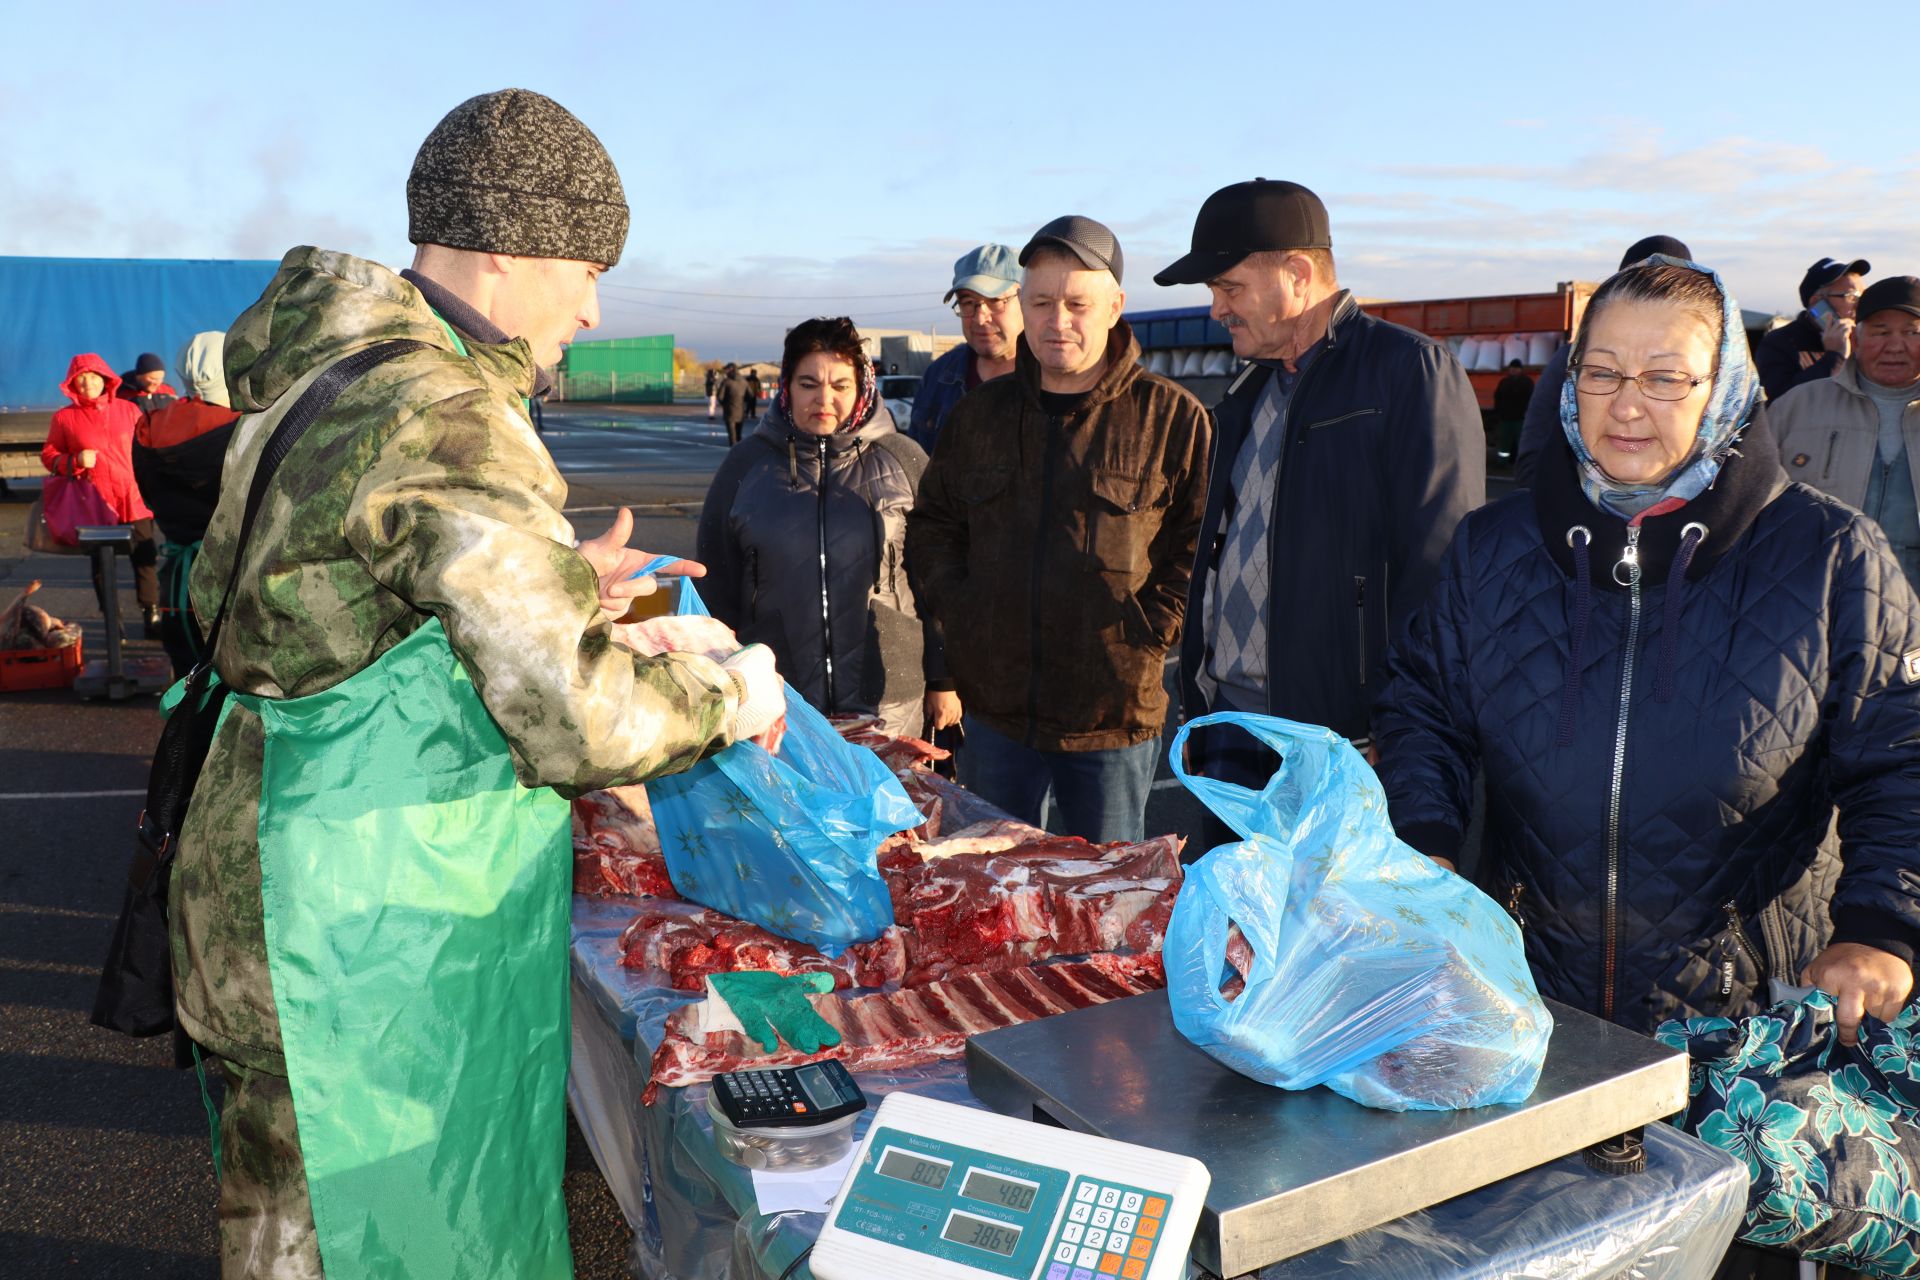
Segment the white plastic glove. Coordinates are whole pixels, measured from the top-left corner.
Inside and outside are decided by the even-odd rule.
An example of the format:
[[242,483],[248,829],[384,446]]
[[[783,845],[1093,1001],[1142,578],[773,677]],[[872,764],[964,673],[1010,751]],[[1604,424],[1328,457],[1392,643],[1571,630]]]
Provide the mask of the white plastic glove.
[[777,671],[772,651],[765,645],[754,643],[734,654],[721,663],[723,669],[735,678],[741,689],[740,703],[728,726],[728,737],[737,742],[759,737],[786,714],[785,686]]

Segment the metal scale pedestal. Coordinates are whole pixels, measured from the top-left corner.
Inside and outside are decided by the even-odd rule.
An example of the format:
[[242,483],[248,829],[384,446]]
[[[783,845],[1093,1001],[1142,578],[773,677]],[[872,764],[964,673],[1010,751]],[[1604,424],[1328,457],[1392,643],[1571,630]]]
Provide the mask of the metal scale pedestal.
[[1197,1158],[1209,1167],[1213,1180],[1193,1243],[1193,1257],[1218,1276],[1237,1276],[1408,1214],[1680,1112],[1688,1100],[1688,1067],[1683,1053],[1549,1000],[1555,1025],[1539,1086],[1525,1104],[1459,1111],[1394,1113],[1361,1107],[1321,1087],[1296,1093],[1260,1084],[1215,1062],[1177,1033],[1164,990],[974,1036],[965,1049],[969,1084],[977,1098],[998,1112]]
[[117,701],[133,697],[163,693],[171,682],[170,665],[165,658],[129,658],[123,652],[116,552],[131,552],[133,530],[127,525],[110,526],[80,526],[75,532],[79,545],[90,554],[96,571],[109,588],[103,593],[106,646],[106,661],[88,660],[84,672],[76,678],[73,688],[79,699],[106,698]]

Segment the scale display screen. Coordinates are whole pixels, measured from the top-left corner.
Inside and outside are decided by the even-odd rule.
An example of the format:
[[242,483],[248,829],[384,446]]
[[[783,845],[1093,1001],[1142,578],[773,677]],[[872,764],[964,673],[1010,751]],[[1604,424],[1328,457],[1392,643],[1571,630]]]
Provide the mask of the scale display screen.
[[1006,1257],[1012,1255],[1018,1247],[1022,1232],[1021,1228],[976,1217],[956,1210],[950,1216],[941,1234],[944,1239]]
[[1023,1213],[1032,1208],[1039,1189],[1036,1184],[992,1174],[977,1169],[969,1172],[964,1180],[960,1193],[964,1197]]
[[895,1148],[887,1151],[875,1167],[876,1173],[935,1191],[945,1188],[952,1166],[946,1162],[920,1156]]

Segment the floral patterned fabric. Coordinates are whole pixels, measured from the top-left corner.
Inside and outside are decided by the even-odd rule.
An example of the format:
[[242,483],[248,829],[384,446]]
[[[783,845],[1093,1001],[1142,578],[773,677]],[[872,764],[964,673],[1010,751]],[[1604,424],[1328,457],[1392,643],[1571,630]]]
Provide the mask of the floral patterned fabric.
[[1741,1241],[1883,1277],[1920,1277],[1920,1049],[1920,1001],[1913,1002],[1890,1024],[1867,1017],[1855,1048],[1840,1045],[1831,997],[1818,991],[1740,1021],[1714,1017],[1667,1022],[1656,1033],[1658,1040],[1688,1052],[1691,1061],[1690,1104],[1679,1126],[1745,1162],[1751,1181]]

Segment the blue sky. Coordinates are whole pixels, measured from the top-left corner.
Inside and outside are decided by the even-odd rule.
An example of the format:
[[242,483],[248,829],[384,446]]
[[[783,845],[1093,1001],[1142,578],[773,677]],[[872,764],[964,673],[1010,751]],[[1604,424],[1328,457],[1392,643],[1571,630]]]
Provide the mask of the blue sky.
[[[406,265],[405,178],[419,140],[460,99],[513,83],[554,95],[596,130],[621,168],[634,218],[625,259],[607,279],[601,336],[670,332],[705,356],[767,355],[795,319],[842,311],[873,327],[957,327],[940,303],[954,256],[984,239],[1018,243],[1050,216],[1079,211],[1113,225],[1126,250],[1130,307],[1184,305],[1205,293],[1154,287],[1150,274],[1184,250],[1196,205],[1216,186],[1257,175],[1303,181],[1328,201],[1343,281],[1363,295],[1408,298],[1551,289],[1557,280],[1604,277],[1629,242],[1654,230],[1678,235],[1725,275],[1745,306],[1789,309],[1800,272],[1819,255],[1870,257],[1878,274],[1919,273],[1920,139],[1903,89],[1871,89],[1875,60],[1902,67],[1920,41],[1920,4],[1477,3],[1219,4],[707,4],[602,3],[283,6],[255,3],[3,7],[0,46],[13,51],[0,90],[0,254],[267,258],[308,242]],[[1817,47],[1821,13],[1838,43],[1845,32],[1861,52]],[[74,55],[76,12],[88,52]]]

